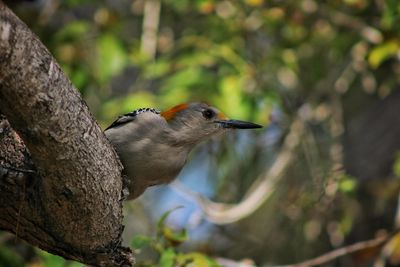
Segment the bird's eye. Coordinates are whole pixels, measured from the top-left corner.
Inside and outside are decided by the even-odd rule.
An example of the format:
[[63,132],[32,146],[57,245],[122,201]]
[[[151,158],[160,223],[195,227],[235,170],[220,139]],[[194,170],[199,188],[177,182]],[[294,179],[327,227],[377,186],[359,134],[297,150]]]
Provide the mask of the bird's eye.
[[215,114],[215,113],[214,111],[210,109],[207,109],[202,112],[204,118],[209,119],[213,118]]

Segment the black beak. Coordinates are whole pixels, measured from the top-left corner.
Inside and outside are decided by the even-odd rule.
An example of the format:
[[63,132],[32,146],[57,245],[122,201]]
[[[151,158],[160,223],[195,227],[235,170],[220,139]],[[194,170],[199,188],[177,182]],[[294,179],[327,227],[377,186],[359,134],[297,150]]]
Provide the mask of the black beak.
[[243,129],[247,129],[262,128],[263,126],[253,123],[244,121],[236,120],[217,120],[213,122],[220,124],[223,128]]

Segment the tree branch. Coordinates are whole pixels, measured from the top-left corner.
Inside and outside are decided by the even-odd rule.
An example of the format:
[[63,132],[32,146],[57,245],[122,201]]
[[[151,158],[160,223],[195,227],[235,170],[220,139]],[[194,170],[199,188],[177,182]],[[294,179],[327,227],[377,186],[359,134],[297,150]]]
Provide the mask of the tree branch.
[[392,235],[383,235],[376,238],[369,240],[359,242],[334,250],[322,255],[317,257],[297,264],[280,266],[281,267],[307,267],[320,266],[341,257],[355,253],[363,250],[380,247],[384,246],[385,242],[387,242]]
[[120,246],[122,229],[122,192],[121,165],[114,151],[75,88],[64,74],[49,52],[38,39],[0,0],[0,110],[11,124],[12,129],[4,117],[0,117],[0,228],[14,233],[19,237],[54,254],[95,266],[130,266],[133,260],[130,250]]

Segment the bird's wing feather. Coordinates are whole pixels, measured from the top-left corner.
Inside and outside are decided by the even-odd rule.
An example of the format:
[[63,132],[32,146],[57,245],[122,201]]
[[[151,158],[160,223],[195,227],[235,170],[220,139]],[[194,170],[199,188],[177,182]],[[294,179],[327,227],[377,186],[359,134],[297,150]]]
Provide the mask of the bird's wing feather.
[[151,112],[156,114],[160,114],[160,111],[157,110],[152,108],[141,108],[130,112],[118,117],[112,124],[105,129],[106,130],[120,126],[135,119],[137,115],[138,115],[145,112]]

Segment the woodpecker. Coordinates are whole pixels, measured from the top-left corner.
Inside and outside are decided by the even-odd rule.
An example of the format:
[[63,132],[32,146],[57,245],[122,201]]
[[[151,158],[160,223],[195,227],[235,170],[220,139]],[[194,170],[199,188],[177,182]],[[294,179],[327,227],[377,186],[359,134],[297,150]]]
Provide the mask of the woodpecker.
[[105,130],[105,134],[115,149],[124,167],[123,175],[125,187],[129,192],[128,200],[134,199],[141,195],[147,187],[171,182],[179,173],[183,167],[191,150],[199,143],[209,138],[223,133],[230,129],[246,129],[259,128],[263,126],[249,122],[229,119],[220,111],[216,108],[204,103],[191,103],[187,104],[181,104],[163,112],[150,108],[144,108],[138,109],[119,117]]

